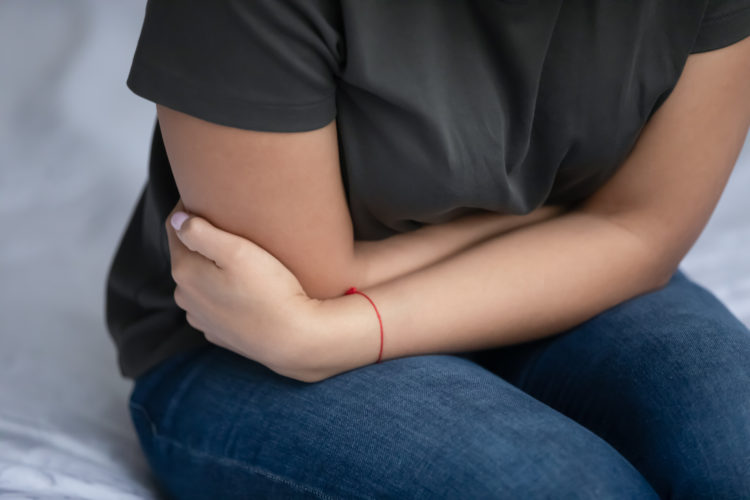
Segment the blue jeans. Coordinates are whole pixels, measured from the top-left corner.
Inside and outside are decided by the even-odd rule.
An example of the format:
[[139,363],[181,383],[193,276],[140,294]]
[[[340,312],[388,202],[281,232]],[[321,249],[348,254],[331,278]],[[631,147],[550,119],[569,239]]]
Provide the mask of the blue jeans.
[[171,357],[136,380],[130,400],[131,416],[155,479],[165,496],[176,498],[504,498],[647,499],[652,498],[729,499],[750,498],[750,332],[714,295],[678,270],[666,287],[626,301],[573,328],[544,339],[506,347],[466,353],[411,356],[369,365],[311,384],[284,377],[257,363],[213,344]]

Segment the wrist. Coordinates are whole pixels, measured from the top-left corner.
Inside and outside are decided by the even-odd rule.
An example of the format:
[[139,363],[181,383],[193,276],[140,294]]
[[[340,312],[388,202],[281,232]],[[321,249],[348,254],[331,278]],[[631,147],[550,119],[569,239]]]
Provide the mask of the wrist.
[[313,299],[310,303],[310,308],[302,326],[303,340],[298,345],[295,364],[302,367],[307,381],[318,381],[360,367],[375,363],[380,352],[380,323],[372,304],[361,294],[352,294],[324,300]]

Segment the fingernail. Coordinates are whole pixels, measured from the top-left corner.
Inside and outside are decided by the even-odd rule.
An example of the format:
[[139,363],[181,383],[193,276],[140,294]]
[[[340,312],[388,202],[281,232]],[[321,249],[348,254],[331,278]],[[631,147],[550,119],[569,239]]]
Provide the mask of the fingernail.
[[173,226],[175,230],[179,230],[183,224],[189,217],[187,213],[180,211],[176,211],[172,216],[170,220],[171,225]]

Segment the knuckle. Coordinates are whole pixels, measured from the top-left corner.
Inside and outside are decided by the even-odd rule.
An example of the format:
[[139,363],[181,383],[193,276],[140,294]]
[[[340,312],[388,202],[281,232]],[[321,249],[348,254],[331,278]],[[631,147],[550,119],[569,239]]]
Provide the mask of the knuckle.
[[182,309],[186,309],[184,301],[184,295],[182,290],[178,285],[173,292],[173,297],[176,304]]
[[179,284],[185,287],[189,287],[191,283],[194,272],[193,268],[194,264],[188,259],[180,259],[172,263],[171,269],[171,273],[175,283]]
[[185,221],[181,227],[180,232],[183,236],[189,234],[194,237],[199,237],[202,232],[202,225],[199,220],[195,217],[191,217]]
[[186,320],[188,324],[192,327],[197,330],[200,330],[198,323],[193,315],[192,315],[188,312],[186,312]]
[[203,334],[205,339],[209,342],[213,344],[221,347],[225,347],[225,346],[220,340],[218,337],[210,333],[211,332],[202,331]]
[[173,280],[177,283],[183,283],[186,274],[185,267],[184,263],[177,261],[173,261],[171,265],[171,273]]

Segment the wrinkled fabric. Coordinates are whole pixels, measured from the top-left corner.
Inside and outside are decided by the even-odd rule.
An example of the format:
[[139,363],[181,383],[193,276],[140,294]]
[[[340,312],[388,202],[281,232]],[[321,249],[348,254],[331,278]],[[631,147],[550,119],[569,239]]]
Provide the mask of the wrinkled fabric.
[[[478,211],[523,215],[544,204],[571,204],[586,198],[612,176],[634,145],[646,121],[669,96],[690,53],[718,48],[750,35],[750,0],[719,1],[691,0],[609,2],[552,1],[446,0],[384,2],[380,0],[263,0],[247,2],[236,0],[151,0],[127,80],[129,88],[141,97],[209,121],[243,129],[290,132],[316,129],[336,119],[342,178],[356,240],[376,240]],[[206,341],[188,324],[175,302],[163,222],[179,197],[158,126],[154,131],[148,181],[117,254],[108,283],[108,319],[123,375],[131,378],[168,355]]]

